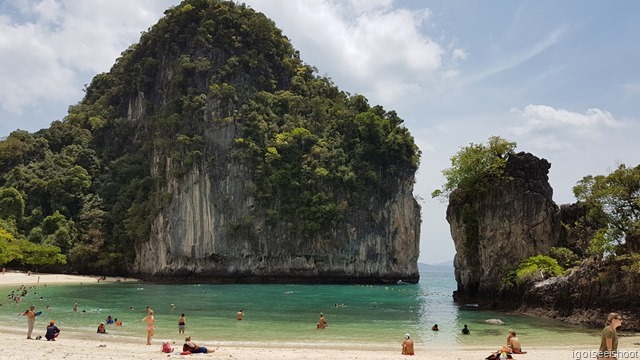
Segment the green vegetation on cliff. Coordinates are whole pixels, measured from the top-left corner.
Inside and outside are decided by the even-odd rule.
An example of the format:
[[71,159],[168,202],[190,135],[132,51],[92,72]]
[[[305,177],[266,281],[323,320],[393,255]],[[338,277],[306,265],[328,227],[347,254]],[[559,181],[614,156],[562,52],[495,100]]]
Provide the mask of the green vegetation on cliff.
[[[398,179],[412,179],[419,163],[420,151],[397,113],[369,104],[365,97],[342,92],[327,78],[317,76],[315,69],[301,61],[298,53],[269,19],[242,4],[210,0],[188,0],[166,11],[166,16],[141,36],[140,42],[125,50],[108,73],[98,74],[87,87],[84,99],[70,108],[67,117],[36,133],[15,131],[0,143],[0,231],[1,263],[28,266],[63,266],[72,271],[109,273],[124,272],[134,255],[134,243],[149,239],[152,220],[172,198],[157,189],[214,160],[206,156],[218,125],[233,124],[236,131],[231,159],[250,169],[255,187],[249,189],[267,214],[268,226],[279,226],[303,238],[330,232],[350,212],[364,207],[371,194],[382,197],[393,195]],[[251,218],[229,225],[229,235],[242,231]],[[53,263],[37,262],[35,249],[45,251]],[[157,165],[170,162],[172,167]]]
[[602,257],[608,255],[618,255],[640,252],[640,166],[629,168],[621,163],[613,172],[608,175],[586,176],[577,183],[573,190],[575,196],[578,200],[586,203],[590,210],[590,215],[602,221],[606,226],[602,228],[591,242],[588,253]]
[[[442,171],[445,179],[442,189],[434,190],[431,195],[448,201],[454,190],[459,190],[458,194],[469,198],[484,193],[491,185],[491,180],[502,176],[509,155],[513,154],[517,144],[504,139],[498,136],[491,136],[485,144],[477,144],[471,143],[467,146],[463,147],[451,157],[451,167]],[[466,241],[465,246],[470,253],[476,253],[479,245],[478,218],[476,210],[468,202],[462,201],[461,212]]]
[[509,155],[513,153],[516,147],[516,143],[504,139],[498,136],[493,136],[488,139],[487,144],[477,144],[471,143],[467,146],[463,147],[455,154],[451,158],[451,167],[444,170],[442,172],[446,180],[442,188],[432,192],[432,197],[441,197],[447,200],[452,191],[457,189],[461,189],[469,193],[482,192],[489,186],[491,178],[502,176],[505,165]]

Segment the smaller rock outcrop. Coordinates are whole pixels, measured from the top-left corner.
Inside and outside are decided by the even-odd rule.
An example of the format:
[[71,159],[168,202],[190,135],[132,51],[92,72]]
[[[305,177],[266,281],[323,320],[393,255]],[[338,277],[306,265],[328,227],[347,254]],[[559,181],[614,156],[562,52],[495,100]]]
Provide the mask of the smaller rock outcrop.
[[623,325],[625,330],[640,331],[640,318],[636,315],[640,313],[640,300],[637,295],[640,291],[640,284],[637,280],[640,274],[634,271],[630,271],[628,260],[620,259],[604,262],[594,258],[590,258],[583,261],[581,265],[570,270],[568,275],[551,278],[534,284],[526,290],[523,297],[524,301],[519,311],[523,313],[560,319],[568,323],[593,327],[602,327],[607,313],[612,312],[618,312],[622,314],[625,320]]
[[462,302],[491,302],[506,296],[505,289],[502,280],[508,271],[513,270],[523,259],[541,253],[548,253],[549,249],[557,243],[562,229],[558,220],[558,208],[552,199],[553,191],[548,182],[548,174],[550,163],[531,154],[522,152],[510,156],[507,160],[503,176],[493,179],[490,187],[483,193],[469,193],[462,189],[455,190],[451,195],[447,212],[447,219],[449,223],[457,254],[454,260],[455,274],[458,287],[454,295],[456,300]]
[[508,156],[503,176],[494,179],[486,191],[471,194],[463,189],[455,190],[450,196],[447,217],[457,253],[454,262],[457,289],[453,297],[459,304],[476,303],[486,307],[514,310],[527,314],[558,319],[568,323],[600,328],[609,312],[619,312],[625,317],[624,330],[640,331],[640,300],[637,295],[640,290],[637,252],[607,260],[586,257],[579,266],[572,267],[566,275],[546,279],[542,273],[538,279],[516,286],[503,284],[503,279],[525,259],[540,254],[549,255],[551,247],[566,247],[583,259],[598,228],[605,226],[590,216],[587,205],[580,203],[557,206],[552,199],[553,191],[548,182],[549,162],[528,153],[519,153]]

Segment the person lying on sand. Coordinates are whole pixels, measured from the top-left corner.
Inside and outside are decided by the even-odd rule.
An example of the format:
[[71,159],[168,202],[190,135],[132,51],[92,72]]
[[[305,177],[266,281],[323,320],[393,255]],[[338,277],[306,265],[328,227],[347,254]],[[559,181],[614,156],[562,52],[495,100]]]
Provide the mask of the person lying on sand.
[[192,341],[190,336],[185,337],[185,343],[183,346],[183,351],[188,351],[191,353],[208,353],[208,349],[205,347],[199,346]]

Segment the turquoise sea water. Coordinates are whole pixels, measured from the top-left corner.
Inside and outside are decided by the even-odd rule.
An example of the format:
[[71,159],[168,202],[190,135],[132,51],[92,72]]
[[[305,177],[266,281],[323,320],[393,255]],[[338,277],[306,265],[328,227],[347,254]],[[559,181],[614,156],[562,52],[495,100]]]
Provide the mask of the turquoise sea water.
[[[123,327],[107,326],[110,338],[135,338],[144,341],[145,325],[141,320],[146,314],[145,307],[149,306],[156,312],[156,340],[169,339],[178,342],[183,337],[177,333],[177,319],[182,312],[187,316],[187,333],[202,342],[231,343],[245,343],[264,342],[288,344],[312,343],[317,344],[397,344],[408,331],[417,343],[428,346],[444,347],[455,345],[500,345],[505,341],[508,328],[516,329],[525,346],[563,343],[591,345],[598,343],[598,331],[564,325],[556,321],[476,310],[472,307],[459,307],[452,300],[451,295],[456,286],[453,273],[421,273],[421,283],[413,285],[386,285],[372,286],[350,285],[222,285],[194,284],[174,285],[142,283],[120,283],[40,286],[30,290],[30,295],[19,304],[15,304],[6,297],[14,287],[0,287],[0,326],[26,330],[26,318],[17,315],[33,303],[42,314],[37,320],[37,328],[44,330],[49,320],[54,319],[63,331],[96,335],[97,325],[109,315],[123,321]],[[326,330],[315,330],[320,311],[324,313],[330,326]],[[490,325],[483,321],[490,318],[500,318],[506,325]],[[234,314],[242,307],[246,313],[245,320],[237,321]],[[462,336],[459,330],[467,323],[472,335]],[[73,314],[72,307],[77,302],[81,311]],[[431,331],[431,325],[439,324],[440,332]],[[172,311],[170,304],[176,304]]]

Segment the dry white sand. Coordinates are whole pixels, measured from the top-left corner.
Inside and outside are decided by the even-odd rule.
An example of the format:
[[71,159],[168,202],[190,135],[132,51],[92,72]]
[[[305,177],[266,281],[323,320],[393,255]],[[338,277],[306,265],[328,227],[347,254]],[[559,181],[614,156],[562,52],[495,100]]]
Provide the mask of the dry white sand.
[[[26,339],[26,318],[23,328],[10,328],[0,325],[0,359],[18,359],[23,360],[40,359],[53,360],[57,359],[76,360],[188,358],[243,360],[298,360],[302,359],[315,360],[339,359],[350,360],[423,359],[452,360],[481,360],[497,349],[497,346],[467,346],[453,345],[449,348],[421,346],[416,347],[416,356],[405,356],[400,354],[400,342],[396,348],[385,348],[378,344],[359,344],[348,347],[323,344],[314,346],[295,347],[273,342],[248,346],[241,343],[218,343],[212,341],[193,339],[200,345],[216,351],[208,354],[179,355],[183,343],[172,344],[177,352],[169,354],[161,352],[161,339],[153,339],[153,345],[145,346],[145,334],[141,333],[139,339],[111,337],[110,335],[84,334],[62,331],[57,341],[35,340]],[[563,345],[560,338],[558,343],[543,347],[527,347],[528,353],[524,355],[513,355],[514,359],[533,360],[595,359],[594,354],[582,353],[596,350],[595,345],[592,349],[584,348],[576,348],[570,345]],[[0,286],[31,284],[39,284],[97,282],[98,277],[49,274],[33,274],[29,276],[24,273],[8,272],[4,275],[0,275]],[[629,351],[629,358],[638,358],[640,346],[640,337],[622,337],[619,344],[619,349]],[[107,282],[136,280],[120,278],[107,278]],[[36,321],[36,329],[42,329],[46,324]]]
[[33,285],[56,284],[69,284],[73,283],[78,284],[85,283],[108,282],[138,281],[136,279],[119,277],[106,277],[106,280],[100,280],[100,277],[96,276],[87,276],[58,274],[50,274],[32,273],[29,276],[27,273],[21,272],[8,271],[0,276],[0,286],[9,286],[14,285],[18,286],[22,285],[29,286]]

